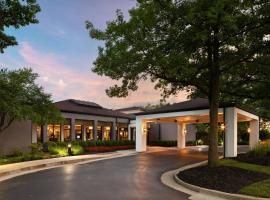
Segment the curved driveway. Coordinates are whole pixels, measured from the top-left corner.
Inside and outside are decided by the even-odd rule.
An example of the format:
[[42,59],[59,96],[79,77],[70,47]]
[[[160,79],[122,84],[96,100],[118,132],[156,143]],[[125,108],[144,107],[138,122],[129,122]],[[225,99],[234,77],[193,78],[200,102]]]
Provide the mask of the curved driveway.
[[188,195],[174,190],[164,185],[160,182],[160,177],[162,173],[185,165],[206,159],[206,154],[184,150],[180,151],[174,150],[166,150],[161,152],[149,153],[142,153],[137,155],[112,159],[95,162],[79,165],[71,165],[42,171],[13,178],[0,183],[0,199],[3,200],[76,200],[131,200],[135,199],[174,200],[187,199]]

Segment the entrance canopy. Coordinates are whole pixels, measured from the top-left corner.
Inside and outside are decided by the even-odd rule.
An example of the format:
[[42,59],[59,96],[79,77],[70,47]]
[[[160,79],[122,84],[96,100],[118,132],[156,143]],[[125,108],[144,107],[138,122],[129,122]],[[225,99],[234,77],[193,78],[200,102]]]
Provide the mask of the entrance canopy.
[[[178,148],[185,148],[185,125],[188,124],[205,123],[209,123],[209,104],[207,99],[198,98],[198,99],[191,100],[170,105],[149,111],[143,112],[136,114],[136,151],[141,152],[146,151],[147,125],[149,123],[174,123],[178,124]],[[225,128],[225,156],[229,157],[233,157],[237,155],[237,122],[250,121],[250,146],[253,147],[258,143],[259,137],[259,118],[257,114],[251,111],[249,111],[238,106],[234,103],[226,103],[224,102],[219,105],[218,116],[219,122],[224,124]]]

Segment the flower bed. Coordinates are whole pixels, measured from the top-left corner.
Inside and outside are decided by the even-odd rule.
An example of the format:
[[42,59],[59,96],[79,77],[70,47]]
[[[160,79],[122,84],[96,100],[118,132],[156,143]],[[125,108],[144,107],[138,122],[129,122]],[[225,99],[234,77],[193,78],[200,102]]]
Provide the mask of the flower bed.
[[122,150],[134,149],[136,147],[133,145],[126,145],[122,146],[96,146],[84,147],[84,149],[86,152],[90,152],[91,154],[91,152],[95,153],[104,152],[109,152],[113,151]]

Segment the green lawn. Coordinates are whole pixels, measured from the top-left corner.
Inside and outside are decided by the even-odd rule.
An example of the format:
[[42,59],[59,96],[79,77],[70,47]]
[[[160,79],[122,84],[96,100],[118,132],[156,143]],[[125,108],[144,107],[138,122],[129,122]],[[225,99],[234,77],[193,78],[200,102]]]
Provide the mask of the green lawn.
[[268,179],[250,185],[241,189],[240,192],[240,193],[254,196],[258,196],[263,197],[270,198],[270,179]]
[[[261,181],[250,185],[245,187],[240,190],[240,193],[248,195],[264,197],[270,198],[270,179],[266,179],[266,180]],[[226,160],[221,160],[220,163],[221,165],[235,167],[247,170],[254,171],[270,175],[270,167],[268,166],[264,166],[246,163],[235,161],[236,160],[224,159]]]
[[254,171],[267,174],[270,175],[270,167],[268,166],[257,165],[253,164],[240,162],[234,160],[226,159],[224,160],[220,160],[220,164],[226,166],[236,167],[239,168],[247,170]]

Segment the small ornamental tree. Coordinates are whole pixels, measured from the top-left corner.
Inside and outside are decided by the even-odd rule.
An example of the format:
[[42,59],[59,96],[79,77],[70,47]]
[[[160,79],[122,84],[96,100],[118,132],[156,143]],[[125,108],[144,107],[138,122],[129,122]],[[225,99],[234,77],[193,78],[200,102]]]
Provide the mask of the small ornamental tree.
[[40,11],[40,7],[39,6],[36,2],[36,0],[1,0],[0,3],[0,52],[3,53],[5,48],[9,46],[13,46],[18,44],[17,43],[16,39],[14,36],[10,36],[4,33],[5,28],[12,27],[16,28],[17,29],[21,27],[21,26],[25,26],[30,24],[33,23],[38,23],[38,21],[36,17],[36,14]]
[[108,22],[105,30],[96,29],[91,22],[87,22],[86,26],[90,33],[91,38],[104,41],[104,47],[99,47],[99,54],[94,63],[93,71],[100,75],[106,75],[116,80],[120,80],[121,84],[110,87],[107,91],[108,96],[126,97],[132,91],[138,90],[137,84],[142,80],[149,79],[156,83],[156,87],[163,90],[162,96],[165,98],[185,89],[192,93],[196,91],[209,98],[210,110],[210,122],[208,164],[213,167],[218,165],[218,109],[221,95],[240,96],[247,98],[253,98],[262,99],[270,97],[270,93],[264,91],[263,88],[269,87],[270,68],[269,63],[270,40],[269,36],[270,30],[270,0],[192,0],[137,0],[137,6],[129,11],[130,18],[126,21],[121,11],[117,11],[117,15],[114,21]]
[[15,70],[11,71],[12,70],[2,69],[0,71],[0,135],[6,129],[7,129],[14,120],[32,120],[32,122],[42,125],[48,123],[63,122],[60,111],[54,106],[50,95],[45,93],[42,87],[38,86],[35,82],[37,74],[33,73],[31,69],[22,68],[24,69]]

